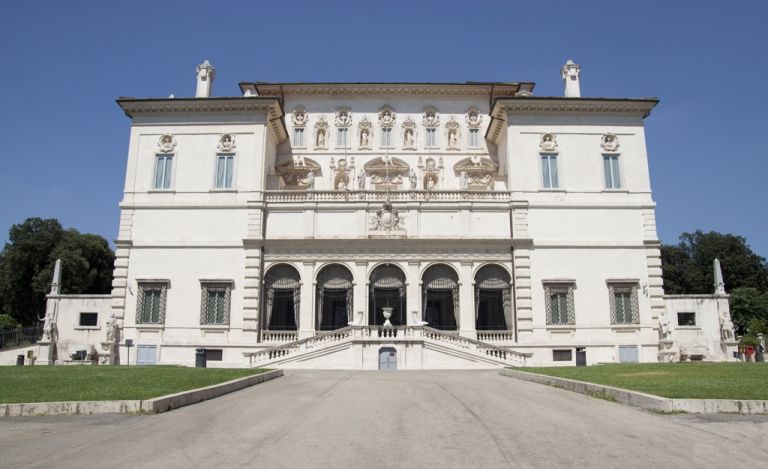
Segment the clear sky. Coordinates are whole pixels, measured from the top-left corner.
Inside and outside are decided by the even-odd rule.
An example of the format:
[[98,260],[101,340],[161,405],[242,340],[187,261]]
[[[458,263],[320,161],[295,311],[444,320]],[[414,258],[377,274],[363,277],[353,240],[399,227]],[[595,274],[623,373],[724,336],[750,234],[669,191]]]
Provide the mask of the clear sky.
[[0,242],[6,240],[9,226],[32,216],[59,218],[65,226],[100,234],[110,240],[116,238],[128,145],[129,121],[113,101],[119,96],[158,97],[194,95],[194,66],[207,57],[217,69],[214,96],[237,95],[239,81],[534,81],[537,96],[563,95],[559,69],[568,57],[580,64],[583,97],[659,97],[662,101],[645,123],[659,235],[665,243],[674,243],[681,232],[703,229],[743,235],[757,252],[768,258],[767,176],[768,92],[768,1],[596,1],[354,2],[292,1],[249,2],[139,1],[125,2],[16,1],[4,3],[0,17],[0,159]]

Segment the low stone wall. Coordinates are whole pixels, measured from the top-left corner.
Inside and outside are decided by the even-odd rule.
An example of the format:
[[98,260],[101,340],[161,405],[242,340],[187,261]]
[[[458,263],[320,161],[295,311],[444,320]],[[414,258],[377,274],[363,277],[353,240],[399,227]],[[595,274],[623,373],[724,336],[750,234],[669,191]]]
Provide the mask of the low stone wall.
[[206,387],[181,392],[146,400],[96,401],[78,401],[0,404],[0,417],[10,417],[44,415],[108,414],[113,413],[160,413],[207,400],[283,376],[283,370],[274,370]]
[[659,412],[716,413],[763,414],[768,414],[768,400],[734,400],[712,399],[672,399],[630,390],[592,383],[507,369],[502,369],[498,373],[505,376],[564,389],[595,397],[606,398],[626,405],[639,407],[648,410]]

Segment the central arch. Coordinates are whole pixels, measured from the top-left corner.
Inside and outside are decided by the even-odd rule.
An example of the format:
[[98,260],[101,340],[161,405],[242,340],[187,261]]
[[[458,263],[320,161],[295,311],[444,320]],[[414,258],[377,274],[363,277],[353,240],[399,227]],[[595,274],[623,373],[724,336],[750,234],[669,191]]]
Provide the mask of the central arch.
[[458,276],[452,268],[444,264],[438,264],[428,267],[422,277],[422,320],[427,322],[430,327],[443,330],[457,330],[457,321],[456,314],[459,310],[459,285]]
[[392,316],[389,321],[394,325],[406,325],[406,288],[405,275],[401,269],[392,264],[384,264],[375,268],[371,273],[369,279],[369,325],[382,325],[385,320],[382,307],[392,307]]
[[316,320],[317,330],[323,331],[339,329],[348,325],[353,318],[353,278],[351,272],[344,266],[340,264],[331,264],[322,268],[317,276],[317,293]]
[[481,331],[486,330],[508,330],[512,324],[512,313],[510,277],[506,270],[499,266],[491,264],[482,267],[475,275],[475,305],[476,329]]
[[266,304],[265,319],[267,330],[278,331],[297,331],[299,322],[300,290],[301,285],[299,273],[295,268],[287,264],[279,264],[270,268],[265,275]]

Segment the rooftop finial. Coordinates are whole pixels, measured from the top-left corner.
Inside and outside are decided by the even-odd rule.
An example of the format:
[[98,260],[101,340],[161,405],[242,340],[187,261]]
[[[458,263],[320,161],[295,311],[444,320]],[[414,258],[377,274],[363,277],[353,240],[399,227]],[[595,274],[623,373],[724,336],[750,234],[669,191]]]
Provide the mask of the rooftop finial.
[[207,98],[211,96],[212,88],[212,83],[215,77],[215,69],[206,58],[202,64],[198,65],[196,69],[197,85],[195,97],[202,98]]
[[576,64],[569,58],[561,70],[561,76],[564,82],[565,90],[565,97],[570,98],[577,98],[581,97],[579,80],[580,72],[580,66]]

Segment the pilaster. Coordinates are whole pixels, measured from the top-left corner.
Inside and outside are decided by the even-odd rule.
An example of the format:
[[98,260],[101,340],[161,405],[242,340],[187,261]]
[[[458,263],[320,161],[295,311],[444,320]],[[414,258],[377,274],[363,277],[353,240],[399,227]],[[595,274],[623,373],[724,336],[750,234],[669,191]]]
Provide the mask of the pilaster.
[[301,266],[301,295],[298,330],[299,330],[299,339],[313,336],[315,333],[314,315],[315,307],[315,281],[314,277],[315,261],[304,261]]
[[367,276],[368,262],[356,262],[355,264],[354,277],[355,281],[353,299],[353,306],[354,316],[353,320],[356,324],[363,325],[368,324],[368,319],[365,313],[367,309],[368,280]]
[[420,276],[421,262],[417,261],[409,261],[406,276],[407,289],[406,294],[406,325],[415,325],[417,321],[422,321],[421,290],[421,280]]
[[473,339],[477,338],[475,315],[474,280],[472,273],[474,264],[471,262],[461,262],[460,275],[459,298],[460,298],[459,325],[460,335]]

